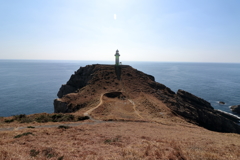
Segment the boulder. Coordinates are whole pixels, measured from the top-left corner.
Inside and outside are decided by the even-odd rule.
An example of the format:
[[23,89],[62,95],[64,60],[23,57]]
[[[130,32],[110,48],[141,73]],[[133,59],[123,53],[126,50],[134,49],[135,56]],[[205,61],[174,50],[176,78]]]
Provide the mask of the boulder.
[[231,106],[230,108],[232,111],[233,112],[240,114],[240,105],[233,105],[235,106]]
[[219,101],[219,105],[220,104],[224,105],[226,103],[222,101]]

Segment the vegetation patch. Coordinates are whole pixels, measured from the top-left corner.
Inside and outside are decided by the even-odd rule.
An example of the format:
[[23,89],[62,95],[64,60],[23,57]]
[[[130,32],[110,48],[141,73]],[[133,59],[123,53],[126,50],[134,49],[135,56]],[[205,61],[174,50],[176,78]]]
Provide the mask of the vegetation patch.
[[30,156],[32,157],[36,157],[39,153],[39,151],[34,149],[30,150]]
[[21,123],[29,123],[34,121],[34,118],[33,118],[29,116],[24,115],[26,114],[22,114],[18,115],[13,115],[13,118],[11,119],[7,119],[3,122],[8,123],[10,123],[14,121],[17,121]]
[[52,122],[57,122],[70,121],[74,121],[75,120],[75,116],[70,114],[55,114],[51,116],[52,120]]
[[15,115],[13,116],[15,120],[21,123],[30,123],[34,121],[34,118],[31,117],[24,114],[19,114],[21,115]]
[[22,114],[18,115],[15,115],[13,116],[15,120],[20,121],[28,116],[24,115],[26,114]]
[[39,123],[45,123],[51,121],[51,117],[47,114],[45,115],[41,115],[37,117],[36,117],[35,121]]
[[27,128],[36,128],[32,126],[31,126],[27,126]]
[[44,115],[40,115],[40,116],[36,118],[36,121],[40,123],[51,122],[64,122],[75,121],[75,116],[70,114],[56,114],[50,115],[46,114]]
[[[37,157],[41,152],[41,155],[45,156],[46,158],[50,158],[58,156],[58,154],[51,148],[46,148],[41,151],[33,149],[31,149],[29,155],[32,157]],[[56,159],[58,160],[63,160],[64,156],[61,156]]]
[[64,116],[63,114],[56,114],[51,116],[53,122],[57,122],[62,121],[62,120]]
[[12,119],[1,119],[6,123],[10,123],[16,121],[20,122],[21,123],[29,123],[34,122],[34,121],[39,123],[54,122],[67,122],[82,121],[90,118],[86,116],[75,116],[71,114],[47,114],[45,113],[43,114],[28,115],[22,114],[18,115],[14,115]]
[[14,137],[15,138],[19,138],[23,136],[26,136],[32,134],[30,135],[35,135],[31,132],[26,132],[22,134],[20,134]]
[[71,128],[69,126],[61,125],[57,127],[59,128],[57,129],[66,129]]
[[78,116],[77,120],[80,121],[86,120],[90,118],[87,116]]
[[30,117],[27,117],[23,118],[18,122],[23,123],[30,123],[34,121],[34,118]]
[[116,136],[115,138],[107,139],[103,142],[106,144],[111,144],[117,142],[121,141],[120,140],[120,137],[122,136]]
[[3,121],[6,123],[10,123],[14,121],[14,119],[7,119]]
[[14,114],[13,119],[21,123],[29,123],[34,121],[34,119],[31,119],[33,118],[27,116],[24,114],[18,114],[20,115],[15,115]]
[[47,148],[43,150],[42,151],[43,155],[48,158],[56,157],[57,155],[57,153],[51,148]]

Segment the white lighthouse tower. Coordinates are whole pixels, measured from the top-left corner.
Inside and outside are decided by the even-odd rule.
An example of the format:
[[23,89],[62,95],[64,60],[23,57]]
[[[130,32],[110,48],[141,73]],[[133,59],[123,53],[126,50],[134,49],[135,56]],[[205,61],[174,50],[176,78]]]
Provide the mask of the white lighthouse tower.
[[116,50],[115,59],[115,65],[118,66],[119,66],[119,57],[120,55],[118,50]]

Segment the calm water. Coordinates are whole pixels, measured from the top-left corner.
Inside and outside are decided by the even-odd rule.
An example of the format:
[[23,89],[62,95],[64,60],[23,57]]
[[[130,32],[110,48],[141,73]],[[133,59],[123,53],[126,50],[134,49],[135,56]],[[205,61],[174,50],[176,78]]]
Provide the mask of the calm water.
[[[113,62],[76,61],[45,61],[23,60],[0,60],[0,116],[9,116],[19,114],[29,114],[45,112],[49,113],[53,113],[53,100],[57,97],[57,93],[62,84],[65,84],[73,73],[82,66],[99,63],[110,64]],[[172,89],[175,93],[179,89],[183,89],[210,102],[214,108],[222,110],[227,112],[231,112],[228,106],[240,104],[240,64],[214,63],[175,63],[153,62],[126,62],[126,63],[141,71],[154,76],[156,81],[161,83]],[[224,101],[226,105],[219,105],[217,101]]]

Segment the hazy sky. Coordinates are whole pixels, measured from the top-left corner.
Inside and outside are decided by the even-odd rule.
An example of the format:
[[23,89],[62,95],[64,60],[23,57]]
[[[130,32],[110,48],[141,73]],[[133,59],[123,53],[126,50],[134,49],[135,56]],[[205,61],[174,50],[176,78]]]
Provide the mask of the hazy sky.
[[0,59],[46,59],[69,60],[113,60],[116,50],[119,49],[120,57],[120,61],[149,61],[192,62],[236,62],[240,63],[240,0],[0,0]]

